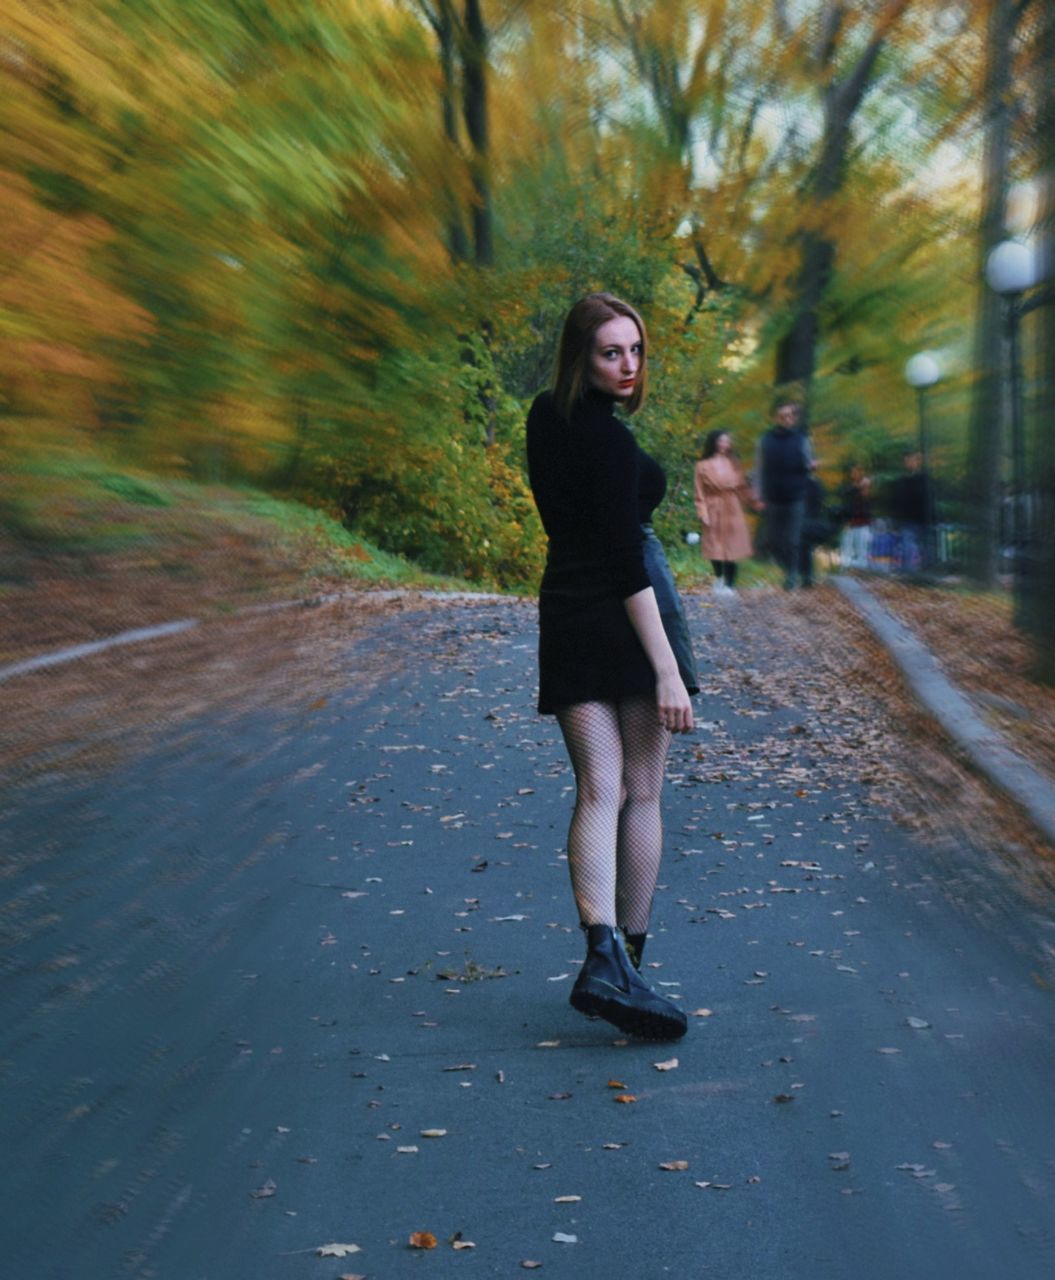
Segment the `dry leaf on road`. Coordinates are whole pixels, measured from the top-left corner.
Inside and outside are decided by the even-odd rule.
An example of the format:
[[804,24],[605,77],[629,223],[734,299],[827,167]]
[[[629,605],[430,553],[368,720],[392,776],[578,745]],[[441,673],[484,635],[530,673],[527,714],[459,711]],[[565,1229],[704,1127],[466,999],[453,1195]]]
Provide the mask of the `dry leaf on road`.
[[437,1238],[430,1232],[413,1232],[409,1238],[408,1243],[411,1248],[422,1250],[430,1250],[436,1248],[438,1243]]
[[340,1258],[361,1252],[361,1248],[357,1244],[332,1243],[318,1246],[315,1251],[318,1257],[333,1257]]

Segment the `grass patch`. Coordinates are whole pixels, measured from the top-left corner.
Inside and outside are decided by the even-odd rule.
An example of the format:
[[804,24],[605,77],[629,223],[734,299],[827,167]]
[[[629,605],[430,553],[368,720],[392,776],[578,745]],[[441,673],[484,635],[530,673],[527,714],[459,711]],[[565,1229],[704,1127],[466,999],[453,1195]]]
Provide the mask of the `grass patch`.
[[472,586],[461,580],[425,572],[403,557],[384,551],[348,529],[329,514],[298,501],[283,499],[250,488],[207,486],[121,468],[92,456],[44,449],[13,459],[0,477],[0,537],[18,562],[10,577],[20,582],[32,579],[35,572],[57,557],[80,560],[82,572],[95,573],[105,557],[116,558],[109,569],[125,571],[151,563],[161,574],[188,582],[217,575],[220,558],[226,557],[231,576],[241,575],[240,592],[256,592],[269,578],[298,579],[314,587],[320,579],[369,585],[464,590]]

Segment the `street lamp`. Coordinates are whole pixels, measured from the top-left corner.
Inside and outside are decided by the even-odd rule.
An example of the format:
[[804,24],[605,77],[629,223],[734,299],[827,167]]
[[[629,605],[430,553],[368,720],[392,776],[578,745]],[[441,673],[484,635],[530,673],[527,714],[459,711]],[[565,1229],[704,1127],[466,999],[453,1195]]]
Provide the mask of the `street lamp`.
[[995,246],[987,257],[985,272],[987,284],[1004,299],[1009,365],[1012,469],[1010,537],[1013,574],[1017,596],[1022,565],[1020,561],[1027,522],[1023,518],[1022,505],[1025,487],[1024,424],[1019,333],[1021,317],[1030,306],[1022,301],[1023,295],[1039,281],[1033,249],[1020,241],[1006,240]]
[[917,391],[919,432],[920,469],[925,487],[925,519],[922,551],[924,568],[928,567],[932,551],[931,543],[934,521],[933,498],[933,486],[930,479],[928,428],[926,408],[926,392],[940,381],[942,374],[941,366],[934,353],[923,351],[907,360],[904,372],[906,383]]

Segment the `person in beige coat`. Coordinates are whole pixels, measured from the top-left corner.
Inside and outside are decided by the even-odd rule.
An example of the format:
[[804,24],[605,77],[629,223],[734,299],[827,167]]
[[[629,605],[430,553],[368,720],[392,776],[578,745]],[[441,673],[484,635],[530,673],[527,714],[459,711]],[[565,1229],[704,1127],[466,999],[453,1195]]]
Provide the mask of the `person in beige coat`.
[[696,464],[694,480],[695,507],[703,528],[701,547],[703,556],[711,560],[715,573],[714,592],[722,596],[735,596],[735,582],[738,562],[752,555],[752,543],[743,507],[751,501],[750,487],[732,449],[732,436],[726,431],[717,428],[707,434],[702,459]]

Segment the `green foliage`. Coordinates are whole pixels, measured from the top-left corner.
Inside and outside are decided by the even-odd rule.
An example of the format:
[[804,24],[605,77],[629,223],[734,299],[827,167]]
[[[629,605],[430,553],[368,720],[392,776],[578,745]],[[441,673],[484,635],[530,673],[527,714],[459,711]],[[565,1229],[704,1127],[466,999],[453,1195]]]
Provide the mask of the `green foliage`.
[[171,504],[172,498],[163,492],[157,485],[142,478],[118,473],[109,473],[100,477],[99,484],[101,488],[132,504],[159,507],[165,507]]
[[[587,0],[568,7],[489,3],[488,151],[468,144],[457,76],[447,84],[423,4],[365,0],[130,0],[50,6],[11,0],[20,55],[0,65],[0,233],[15,249],[0,288],[0,443],[11,454],[27,422],[46,420],[76,455],[104,449],[117,461],[87,465],[80,476],[24,471],[25,493],[6,496],[1,518],[22,536],[57,541],[108,501],[128,505],[128,537],[176,492],[150,475],[259,485],[333,512],[385,550],[484,584],[524,588],[538,580],[545,544],[523,473],[524,406],[549,378],[559,326],[569,304],[588,290],[611,289],[640,307],[650,330],[651,398],[633,428],[667,468],[670,494],[657,523],[669,544],[695,525],[690,481],[702,436],[715,425],[732,431],[745,461],[767,423],[776,345],[793,315],[804,232],[823,234],[835,248],[835,269],[822,290],[811,413],[830,478],[851,459],[881,470],[918,424],[901,372],[907,355],[923,347],[966,352],[974,264],[968,240],[969,188],[926,171],[936,145],[963,118],[980,49],[977,32],[940,34],[931,3],[911,5],[886,34],[871,93],[853,120],[835,194],[813,200],[827,85],[844,81],[874,33],[875,6],[860,6],[829,31],[818,0],[789,5]],[[950,476],[962,466],[967,379],[950,377],[932,396],[935,463]],[[494,216],[496,266],[488,272],[450,263],[445,246],[452,222],[481,214],[484,189]],[[349,551],[327,526],[320,545]]]
[[411,423],[427,422],[427,430],[408,425],[402,433],[402,446],[362,450],[356,457],[335,458],[322,475],[319,487],[335,493],[350,522],[381,544],[437,572],[450,573],[494,587],[523,586],[540,576],[544,542],[522,466],[525,407],[500,389],[488,343],[478,333],[458,344],[463,355],[454,377],[445,379],[442,365],[434,365],[430,399],[410,405]]

